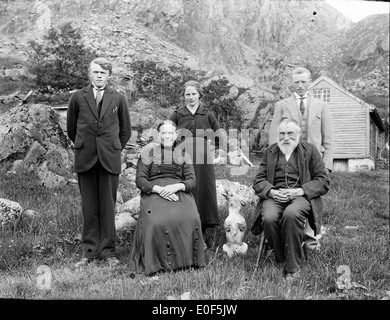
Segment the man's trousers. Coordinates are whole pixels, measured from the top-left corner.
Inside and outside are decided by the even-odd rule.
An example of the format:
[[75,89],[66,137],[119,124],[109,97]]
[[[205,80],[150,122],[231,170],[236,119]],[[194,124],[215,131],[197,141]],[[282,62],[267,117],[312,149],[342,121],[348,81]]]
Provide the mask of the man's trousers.
[[274,249],[276,263],[285,263],[285,271],[293,273],[299,270],[303,260],[304,254],[302,246],[304,239],[304,231],[305,223],[310,212],[311,208],[310,202],[304,197],[298,197],[286,203],[281,203],[277,202],[273,199],[267,199],[263,201],[263,214],[262,218],[263,222],[265,237],[269,243],[270,247]]
[[82,201],[83,226],[82,231],[82,235],[83,257],[88,258],[99,258],[104,259],[115,256],[115,208],[119,179],[119,175],[110,173],[102,167],[99,161],[89,170],[78,174],[78,180]]

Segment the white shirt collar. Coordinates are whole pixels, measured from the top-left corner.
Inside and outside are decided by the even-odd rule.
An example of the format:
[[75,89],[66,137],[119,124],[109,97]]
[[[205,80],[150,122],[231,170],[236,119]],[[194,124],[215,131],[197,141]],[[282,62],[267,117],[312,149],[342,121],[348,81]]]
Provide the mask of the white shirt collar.
[[101,94],[103,98],[104,91],[106,86],[102,87],[103,88],[99,88],[95,87],[92,83],[93,93],[96,100],[96,96],[98,89],[101,93]]
[[98,88],[92,84],[92,86],[95,91],[99,90],[103,92],[102,93],[104,92],[106,86],[102,87],[103,88]]
[[[296,100],[298,100],[302,97],[300,96],[295,92],[293,92],[293,94]],[[308,92],[306,92],[304,96],[303,97],[303,98],[307,98],[308,96]]]

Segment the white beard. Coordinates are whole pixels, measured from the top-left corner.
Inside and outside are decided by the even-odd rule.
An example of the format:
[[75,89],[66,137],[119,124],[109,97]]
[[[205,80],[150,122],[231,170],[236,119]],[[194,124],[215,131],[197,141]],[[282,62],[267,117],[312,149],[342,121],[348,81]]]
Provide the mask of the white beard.
[[279,142],[278,145],[281,151],[284,155],[286,155],[290,156],[294,150],[296,148],[297,144],[296,142],[291,142],[293,143],[286,145],[288,144],[283,144],[283,142]]

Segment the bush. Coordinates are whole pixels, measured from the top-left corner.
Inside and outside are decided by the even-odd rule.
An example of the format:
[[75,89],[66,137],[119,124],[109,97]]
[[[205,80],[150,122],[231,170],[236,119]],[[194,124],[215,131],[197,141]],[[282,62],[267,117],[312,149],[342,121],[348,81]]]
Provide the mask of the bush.
[[180,105],[180,101],[181,91],[184,83],[190,80],[199,80],[199,76],[193,71],[188,68],[172,66],[165,68],[158,66],[156,62],[147,60],[143,61],[138,60],[131,63],[131,68],[134,74],[133,79],[136,91],[132,93],[132,98],[136,100],[137,99],[143,97],[151,101],[156,102],[163,108],[176,107]]
[[236,103],[235,98],[229,97],[229,91],[232,85],[229,86],[229,81],[225,78],[221,78],[217,80],[212,80],[208,85],[203,88],[203,101],[215,115],[221,127],[226,130],[232,128],[241,129],[243,122],[243,116],[242,112],[239,107]]
[[[165,68],[158,66],[156,62],[147,61],[135,61],[130,65],[133,72],[133,82],[136,89],[132,94],[132,99],[136,100],[142,97],[157,103],[162,108],[179,107],[181,102],[183,84],[190,80],[194,80],[202,82],[203,72],[196,72],[188,68],[182,67],[172,66]],[[234,98],[228,97],[230,88],[229,82],[225,77],[217,80],[212,80],[208,85],[203,87],[204,94],[202,99],[205,104],[215,115],[221,127],[225,129],[234,128],[241,128],[243,121],[241,109],[237,105]]]
[[74,29],[69,22],[57,29],[51,28],[47,36],[44,37],[44,41],[41,43],[33,40],[29,42],[33,51],[30,56],[32,63],[30,67],[30,72],[34,75],[37,86],[42,89],[50,86],[58,90],[68,90],[82,87],[88,83],[88,69],[90,61],[96,57],[96,54],[89,49],[85,48],[81,40],[81,35],[78,29]]

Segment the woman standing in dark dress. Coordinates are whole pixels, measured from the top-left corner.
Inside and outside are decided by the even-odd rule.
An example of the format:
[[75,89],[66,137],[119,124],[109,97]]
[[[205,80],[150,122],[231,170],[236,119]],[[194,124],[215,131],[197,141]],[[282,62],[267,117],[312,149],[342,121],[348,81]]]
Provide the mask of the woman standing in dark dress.
[[170,118],[177,126],[178,130],[178,136],[186,146],[185,151],[189,150],[190,155],[193,161],[197,184],[195,188],[192,192],[195,199],[202,224],[202,232],[204,235],[207,228],[212,228],[220,224],[217,203],[215,174],[212,154],[211,149],[213,144],[217,150],[220,143],[218,133],[220,127],[213,113],[204,106],[200,100],[202,96],[202,90],[198,81],[188,81],[184,86],[183,95],[186,105],[174,111]]

